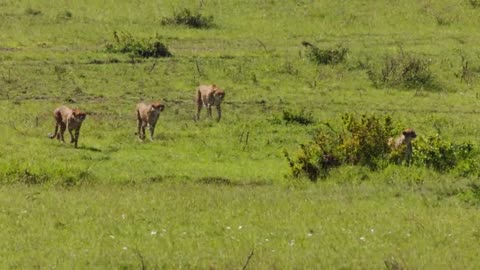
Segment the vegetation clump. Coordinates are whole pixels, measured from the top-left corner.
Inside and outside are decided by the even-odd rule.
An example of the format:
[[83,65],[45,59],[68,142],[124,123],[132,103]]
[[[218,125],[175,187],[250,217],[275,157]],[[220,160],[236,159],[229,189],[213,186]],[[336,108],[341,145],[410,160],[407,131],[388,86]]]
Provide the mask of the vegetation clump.
[[213,26],[213,16],[204,16],[198,12],[194,12],[187,8],[185,8],[180,11],[174,13],[173,17],[170,18],[168,17],[163,18],[161,22],[164,25],[183,25],[192,28],[209,28]]
[[25,10],[25,14],[27,15],[34,16],[41,15],[42,13],[42,11],[34,9],[30,7],[26,9]]
[[388,140],[393,134],[393,124],[391,118],[387,116],[382,119],[372,115],[362,115],[359,118],[352,114],[346,114],[342,116],[343,126],[343,132],[338,132],[332,129],[330,124],[326,124],[330,129],[320,129],[311,142],[305,145],[300,145],[300,153],[293,160],[286,151],[285,155],[289,163],[293,176],[297,177],[305,175],[312,181],[328,176],[329,171],[333,168],[342,165],[357,165],[366,166],[372,169],[378,168],[384,160],[388,159],[389,148],[387,144]]
[[[293,159],[288,152],[284,152],[294,178],[305,176],[312,181],[327,177],[331,169],[343,165],[351,165],[364,166],[372,170],[376,170],[384,168],[391,164],[398,164],[398,158],[403,156],[398,149],[392,149],[388,144],[388,139],[396,135],[393,121],[390,116],[379,117],[365,114],[358,117],[352,114],[345,114],[342,118],[343,126],[342,131],[338,132],[332,129],[330,124],[326,123],[329,129],[321,129],[314,135],[313,140],[306,144],[301,144],[299,153]],[[413,161],[408,165],[423,166],[442,172],[455,170],[462,175],[477,175],[480,171],[475,162],[475,158],[478,154],[471,143],[455,143],[446,141],[437,136],[419,136],[413,143]]]
[[478,169],[474,159],[477,154],[475,151],[474,146],[470,143],[456,143],[444,140],[438,135],[431,136],[420,136],[413,145],[416,164],[420,164],[440,172],[447,172],[453,169],[457,169],[461,175],[466,175],[478,173]]
[[139,39],[134,37],[129,33],[125,32],[113,32],[115,42],[112,44],[107,44],[106,48],[107,52],[116,53],[130,53],[134,55],[134,56],[146,58],[152,57],[156,58],[165,57],[171,57],[172,55],[166,46],[161,41],[158,35],[152,38]]
[[461,189],[458,195],[459,198],[465,202],[469,203],[472,205],[480,205],[480,184],[473,182],[471,182],[465,187]]
[[426,58],[405,53],[394,56],[386,56],[381,67],[379,68],[372,68],[367,72],[370,79],[376,88],[385,87],[416,88],[434,88],[433,81],[433,76],[430,68],[431,60]]
[[302,44],[306,49],[306,54],[308,58],[313,62],[320,65],[320,64],[327,65],[332,64],[336,64],[340,63],[344,61],[348,52],[348,49],[339,45],[335,48],[331,49],[321,49],[314,45],[308,42],[304,41],[303,40]]
[[307,112],[303,109],[296,111],[289,109],[285,109],[287,110],[283,110],[282,115],[274,120],[275,123],[282,123],[289,124],[294,123],[302,125],[309,125],[315,123],[314,118],[311,112]]
[[473,8],[479,8],[480,6],[480,0],[468,0],[468,1]]

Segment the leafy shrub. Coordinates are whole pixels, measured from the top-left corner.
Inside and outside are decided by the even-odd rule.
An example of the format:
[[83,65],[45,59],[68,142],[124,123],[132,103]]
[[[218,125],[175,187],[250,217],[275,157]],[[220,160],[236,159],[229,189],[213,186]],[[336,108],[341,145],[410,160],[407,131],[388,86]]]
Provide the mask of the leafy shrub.
[[[320,129],[309,143],[300,145],[300,151],[294,158],[285,150],[284,154],[288,161],[292,174],[295,178],[306,175],[312,182],[328,176],[331,169],[342,165],[353,165],[364,166],[372,170],[382,169],[391,164],[399,164],[398,160],[403,159],[404,149],[391,150],[387,140],[395,135],[393,121],[389,116],[379,117],[372,115],[364,115],[357,117],[352,114],[346,114],[342,117],[343,127],[341,132],[335,132],[327,122],[326,124],[330,129]],[[480,174],[480,168],[477,164],[478,154],[471,143],[454,143],[443,140],[438,136],[418,136],[413,142],[413,162],[407,165],[423,166],[439,172],[446,172],[453,171],[463,176]]]
[[[324,154],[328,150],[323,149],[321,144],[310,143],[306,145],[300,145],[300,152],[295,159],[292,159],[287,151],[284,151],[284,154],[288,161],[293,177],[297,178],[301,176],[305,176],[314,182],[318,180],[318,178],[324,178],[328,176],[329,170],[339,165],[339,161],[335,160],[333,155]],[[331,137],[326,137],[327,139],[331,139]],[[319,133],[319,137],[321,136]]]
[[393,87],[418,88],[422,87],[433,88],[433,77],[430,68],[431,60],[425,58],[403,53],[396,56],[386,56],[382,66],[378,72],[375,68],[371,68],[368,72],[369,77],[376,87],[382,87],[386,86]]
[[339,45],[334,49],[323,49],[325,50],[320,49],[316,46],[308,42],[305,41],[301,44],[306,47],[306,54],[309,59],[313,62],[317,64],[329,65],[330,64],[337,64],[343,62],[348,52],[348,49],[343,47]]
[[213,16],[204,16],[197,12],[193,12],[186,8],[185,8],[178,12],[175,12],[172,18],[163,18],[161,22],[164,25],[184,25],[188,27],[195,28],[209,28],[213,26]]
[[[391,118],[387,116],[381,119],[373,115],[363,115],[358,118],[351,114],[345,114],[342,118],[343,124],[343,128],[342,132],[337,132],[332,129],[326,130],[322,129],[314,136],[313,141],[305,145],[300,145],[300,152],[295,158],[291,158],[288,152],[284,152],[294,177],[305,175],[312,181],[328,176],[329,171],[333,168],[342,165],[360,165],[369,167],[371,169],[378,169],[384,160],[388,160],[389,148],[387,144],[388,138],[392,136],[393,128],[393,124]],[[326,126],[331,127],[327,122]]]
[[476,171],[476,167],[473,159],[475,155],[473,144],[467,143],[454,143],[443,140],[440,136],[436,135],[434,136],[424,136],[418,137],[413,145],[414,159],[415,164],[423,165],[441,172],[446,172],[462,165],[464,173],[470,174]]
[[374,115],[362,115],[359,120],[352,114],[345,114],[342,118],[346,131],[341,136],[342,139],[340,147],[345,154],[345,157],[348,164],[355,165],[362,165],[367,166],[372,169],[375,169],[381,164],[378,162],[387,157],[387,155],[390,151],[390,147],[388,145],[388,139],[394,135],[393,130],[394,130],[392,120],[390,116],[386,116],[381,119]]
[[134,38],[130,33],[124,32],[119,32],[114,31],[115,44],[107,44],[106,48],[107,52],[118,53],[131,53],[135,56],[147,58],[152,57],[156,58],[163,57],[171,57],[172,55],[169,51],[167,47],[161,42],[159,36],[155,36],[154,38],[140,39]]

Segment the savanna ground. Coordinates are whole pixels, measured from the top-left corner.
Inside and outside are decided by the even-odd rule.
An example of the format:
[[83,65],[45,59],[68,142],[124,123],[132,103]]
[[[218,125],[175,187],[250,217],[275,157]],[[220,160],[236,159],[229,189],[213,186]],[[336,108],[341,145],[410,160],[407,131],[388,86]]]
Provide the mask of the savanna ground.
[[[480,125],[478,116],[480,57],[480,2],[475,0],[455,1],[299,1],[20,1],[4,0],[0,2],[0,176],[0,269],[56,268],[97,269],[271,269],[478,269],[480,244],[479,183],[477,174],[442,173],[420,166],[389,166],[376,172],[360,166],[342,166],[331,171],[329,176],[312,184],[307,178],[293,179],[283,151],[294,153],[328,122],[337,130],[344,113],[391,115],[399,129],[412,126],[420,136],[439,134],[447,140],[477,144]],[[429,60],[430,84],[412,86],[376,85],[369,74],[380,69],[387,56],[407,53]],[[89,113],[80,133],[79,149],[47,138],[55,126],[51,111],[61,103],[80,108]],[[167,58],[141,58],[126,54],[107,52],[107,45],[114,42],[114,30],[140,39],[158,36],[174,56]],[[193,122],[195,86],[214,83],[226,91],[223,119],[218,123],[205,119],[205,110],[199,123]],[[160,99],[167,105],[158,122],[155,141],[140,142],[135,136],[135,103]],[[213,27],[202,29],[162,24],[162,19],[186,8],[213,18]],[[345,60],[335,65],[317,65],[306,56],[303,40],[322,48],[349,48]],[[315,120],[308,126],[282,120],[284,111],[303,112]]]

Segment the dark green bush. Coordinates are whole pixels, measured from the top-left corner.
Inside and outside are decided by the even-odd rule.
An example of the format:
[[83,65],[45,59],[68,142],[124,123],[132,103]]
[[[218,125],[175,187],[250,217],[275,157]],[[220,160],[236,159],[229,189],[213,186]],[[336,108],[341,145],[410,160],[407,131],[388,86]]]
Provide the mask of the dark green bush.
[[313,62],[317,64],[329,65],[330,64],[337,64],[343,62],[348,52],[348,49],[339,45],[337,48],[331,49],[320,49],[316,46],[308,42],[305,41],[301,44],[306,47],[306,56]]
[[396,56],[386,56],[384,60],[383,65],[379,68],[371,68],[368,72],[369,77],[376,87],[386,87],[420,88],[422,87],[433,88],[433,77],[430,68],[431,60],[426,58],[416,56],[404,53],[402,53]]
[[169,18],[163,18],[161,22],[164,25],[184,25],[188,27],[195,28],[209,28],[213,26],[213,16],[204,16],[197,12],[193,12],[186,8],[185,8],[180,11],[174,13],[173,17]]
[[115,44],[107,44],[106,48],[107,52],[118,53],[130,53],[136,56],[146,58],[152,57],[156,58],[163,57],[171,57],[172,55],[169,51],[167,47],[161,42],[159,36],[155,36],[154,38],[140,39],[133,37],[130,33],[124,32],[118,32],[114,31]]

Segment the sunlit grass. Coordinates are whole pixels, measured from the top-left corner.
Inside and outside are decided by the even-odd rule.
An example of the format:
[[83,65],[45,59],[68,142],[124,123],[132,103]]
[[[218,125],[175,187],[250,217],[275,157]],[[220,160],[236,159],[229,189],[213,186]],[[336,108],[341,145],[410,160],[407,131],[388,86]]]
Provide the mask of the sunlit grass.
[[[328,178],[314,185],[305,179],[291,179],[283,150],[294,152],[317,131],[329,122],[334,130],[340,129],[339,116],[345,113],[389,114],[401,127],[413,127],[419,136],[438,134],[450,141],[471,142],[478,148],[479,120],[478,113],[480,62],[478,58],[480,11],[467,1],[274,1],[55,1],[6,1],[0,4],[0,186],[0,268],[158,269],[242,269],[253,250],[247,269],[386,269],[478,269],[478,179],[449,174],[441,175],[425,168],[391,166],[375,173],[364,168],[344,167],[333,170]],[[367,72],[379,70],[386,56],[410,53],[430,59],[435,89],[375,88]],[[125,54],[107,53],[106,44],[113,41],[113,31],[126,31],[141,39],[159,35],[174,56],[170,58],[142,59]],[[47,137],[54,129],[53,110],[62,103],[88,112],[81,131],[78,150]],[[193,122],[195,86],[214,83],[227,91],[220,123],[206,119],[205,110],[199,123]],[[159,120],[154,141],[140,142],[136,136],[135,103],[160,99],[167,105]],[[215,26],[205,30],[160,24],[162,19],[185,7],[214,18]],[[349,49],[344,62],[334,65],[316,65],[308,60],[302,41],[310,42],[323,49],[341,46]],[[302,112],[312,116],[313,124],[303,125],[279,121],[285,111]]]

